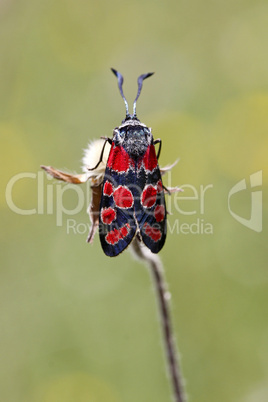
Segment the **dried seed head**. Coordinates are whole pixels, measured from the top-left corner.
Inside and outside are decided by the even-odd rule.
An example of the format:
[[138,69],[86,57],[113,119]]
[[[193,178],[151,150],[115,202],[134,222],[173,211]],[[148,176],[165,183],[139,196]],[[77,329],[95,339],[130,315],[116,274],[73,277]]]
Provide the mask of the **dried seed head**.
[[103,139],[99,139],[93,141],[89,143],[87,148],[84,151],[84,155],[82,159],[83,164],[82,168],[85,173],[93,186],[100,184],[103,180],[104,175],[110,150],[110,144],[106,143],[102,159],[102,161],[97,168],[92,171],[87,170],[97,165],[99,161],[102,150],[103,149],[104,141]]

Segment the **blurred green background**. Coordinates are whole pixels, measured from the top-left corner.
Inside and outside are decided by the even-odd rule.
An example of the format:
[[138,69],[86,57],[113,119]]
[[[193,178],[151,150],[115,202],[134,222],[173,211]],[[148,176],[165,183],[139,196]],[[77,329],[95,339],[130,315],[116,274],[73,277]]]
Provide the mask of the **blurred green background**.
[[[154,295],[147,270],[127,252],[112,260],[103,255],[97,236],[92,246],[86,244],[88,218],[85,203],[79,213],[63,216],[62,226],[56,226],[56,185],[64,186],[40,173],[40,163],[80,173],[82,152],[90,139],[111,135],[114,127],[119,125],[125,114],[115,78],[108,68],[117,68],[125,77],[124,91],[131,106],[137,90],[136,78],[140,74],[155,70],[155,75],[145,83],[137,108],[139,118],[153,129],[154,137],[164,140],[159,164],[163,166],[180,157],[180,162],[171,173],[172,185],[191,185],[197,190],[198,199],[179,200],[177,196],[171,197],[169,222],[172,230],[161,254],[172,297],[172,312],[189,399],[193,402],[266,402],[268,398],[268,329],[267,318],[268,296],[267,238],[268,60],[268,3],[260,0],[194,1],[67,1],[1,0],[0,5],[0,65],[1,207],[0,400],[4,402],[127,402],[170,401],[170,388],[166,375]],[[263,191],[262,232],[256,232],[238,222],[228,211],[228,194],[235,184],[245,178],[248,189],[233,195],[229,205],[234,213],[249,220],[251,213],[250,175],[262,170],[263,184],[253,190]],[[12,211],[5,197],[6,186],[15,175],[26,172],[31,175],[14,183],[11,200],[22,210],[37,209],[39,192],[39,213],[24,215]],[[66,189],[63,198],[64,207],[71,210],[77,206],[77,193]],[[213,234],[192,233],[199,223],[212,225]],[[67,232],[68,219],[75,219],[81,233]],[[200,186],[213,185],[206,191],[203,205],[200,199]],[[188,225],[189,233],[176,230],[176,223]],[[186,186],[183,197],[192,197],[195,193]],[[87,185],[79,187],[85,195]]]

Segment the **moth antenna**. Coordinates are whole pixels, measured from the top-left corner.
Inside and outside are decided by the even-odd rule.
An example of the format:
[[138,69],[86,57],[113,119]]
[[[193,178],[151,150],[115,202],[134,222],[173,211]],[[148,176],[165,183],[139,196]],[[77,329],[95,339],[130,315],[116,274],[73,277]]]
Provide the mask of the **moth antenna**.
[[138,90],[137,95],[134,101],[133,106],[133,117],[136,117],[136,104],[138,99],[140,95],[143,84],[143,80],[153,75],[155,73],[146,73],[148,74],[143,74],[139,76],[137,81],[138,83]]
[[114,73],[117,78],[118,82],[118,86],[120,91],[120,93],[124,101],[126,109],[126,116],[127,118],[131,115],[129,115],[129,110],[127,101],[124,95],[122,87],[124,79],[122,75],[116,70],[112,68],[111,69],[113,73]]

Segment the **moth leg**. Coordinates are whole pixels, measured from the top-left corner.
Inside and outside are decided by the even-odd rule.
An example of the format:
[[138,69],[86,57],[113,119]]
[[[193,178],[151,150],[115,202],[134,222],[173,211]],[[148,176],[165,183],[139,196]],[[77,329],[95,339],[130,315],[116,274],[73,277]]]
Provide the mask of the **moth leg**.
[[109,138],[105,137],[101,137],[102,139],[106,139],[105,140],[101,153],[100,158],[98,162],[95,167],[91,168],[87,168],[88,171],[92,171],[96,169],[102,161],[103,156],[106,143],[108,142],[111,143],[110,141],[113,141]]
[[112,145],[112,139],[108,137],[102,136],[100,138],[105,140],[109,142],[110,145]]
[[162,140],[160,139],[156,139],[155,141],[154,139],[153,145],[157,145],[155,144],[159,143],[159,147],[157,155],[157,159],[159,159],[162,145]]
[[169,196],[170,194],[171,196],[171,193],[169,189],[162,184],[163,188]]

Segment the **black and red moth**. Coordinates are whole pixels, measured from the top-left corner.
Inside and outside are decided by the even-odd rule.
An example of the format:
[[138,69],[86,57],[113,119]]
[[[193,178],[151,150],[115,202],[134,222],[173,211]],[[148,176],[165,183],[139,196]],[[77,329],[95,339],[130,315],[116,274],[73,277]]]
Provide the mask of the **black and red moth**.
[[[89,180],[91,184],[92,198],[88,211],[92,225],[87,240],[91,244],[98,226],[101,245],[106,255],[111,257],[116,256],[126,249],[134,238],[143,243],[154,253],[158,253],[163,247],[166,237],[166,210],[164,192],[168,193],[182,191],[177,187],[168,189],[163,186],[161,176],[171,169],[178,162],[160,169],[158,163],[161,147],[161,139],[154,140],[150,129],[137,118],[136,111],[136,103],[141,91],[144,79],[150,77],[153,73],[144,74],[138,77],[138,91],[133,106],[133,115],[129,114],[128,105],[122,89],[123,77],[120,73],[112,69],[118,80],[118,86],[126,108],[126,116],[121,125],[113,130],[113,138],[101,137],[105,140],[100,147],[100,140],[93,141],[85,152],[84,163],[84,174],[75,175],[61,171],[50,166],[40,166],[55,179],[74,184],[81,184]],[[99,161],[94,168],[87,167],[94,160]],[[110,151],[108,157],[105,148],[107,141],[110,145]],[[156,156],[155,144],[160,145]]]
[[[158,161],[161,145],[161,139],[154,140],[151,130],[136,117],[136,103],[142,88],[143,80],[149,77],[154,73],[142,74],[138,79],[138,91],[133,106],[133,115],[129,114],[128,105],[122,89],[123,77],[118,71],[112,69],[118,80],[118,86],[126,107],[126,116],[121,125],[113,130],[113,139],[105,138],[104,148],[107,141],[111,146],[104,177],[99,212],[99,234],[102,247],[105,254],[110,257],[119,255],[131,242],[135,236],[141,241],[154,253],[158,253],[164,245],[166,237],[166,210],[164,192]],[[156,155],[155,144],[159,143],[158,155]],[[99,163],[103,160],[101,155]]]

